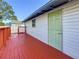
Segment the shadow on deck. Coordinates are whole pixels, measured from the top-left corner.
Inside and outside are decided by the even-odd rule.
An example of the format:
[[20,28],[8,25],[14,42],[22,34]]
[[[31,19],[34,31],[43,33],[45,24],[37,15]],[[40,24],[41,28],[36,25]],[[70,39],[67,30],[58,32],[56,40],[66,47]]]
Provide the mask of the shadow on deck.
[[0,51],[0,59],[72,59],[72,58],[68,56],[54,48],[50,46],[49,46],[42,42],[31,36],[27,34],[12,34],[10,40],[9,39],[6,45],[6,46],[3,47]]

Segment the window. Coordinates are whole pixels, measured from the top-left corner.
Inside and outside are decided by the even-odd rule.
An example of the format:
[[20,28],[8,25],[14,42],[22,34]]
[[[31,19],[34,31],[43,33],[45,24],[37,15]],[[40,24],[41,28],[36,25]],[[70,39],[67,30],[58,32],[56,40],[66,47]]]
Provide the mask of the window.
[[36,25],[36,19],[33,19],[32,22],[32,27],[35,27]]

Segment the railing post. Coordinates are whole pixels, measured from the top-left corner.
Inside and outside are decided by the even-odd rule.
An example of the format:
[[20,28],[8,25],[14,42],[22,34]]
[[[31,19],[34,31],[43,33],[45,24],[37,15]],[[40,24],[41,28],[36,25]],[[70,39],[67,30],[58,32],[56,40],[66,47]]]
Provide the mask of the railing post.
[[26,29],[27,27],[25,25],[25,33],[27,33]]
[[18,35],[19,33],[19,25],[18,27]]

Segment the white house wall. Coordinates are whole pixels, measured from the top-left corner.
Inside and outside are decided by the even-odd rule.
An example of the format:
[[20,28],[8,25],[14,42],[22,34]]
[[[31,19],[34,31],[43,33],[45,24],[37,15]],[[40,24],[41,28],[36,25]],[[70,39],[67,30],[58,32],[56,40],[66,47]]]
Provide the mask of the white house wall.
[[[63,43],[62,41],[63,45],[63,52],[75,58],[75,59],[79,59],[79,0],[74,0],[74,1],[64,5],[53,10],[48,12],[48,13],[53,12],[56,10],[61,9],[62,9],[62,28],[63,32],[62,30],[63,33],[63,37],[62,35],[63,39]],[[48,43],[48,14],[46,13],[42,15],[35,18],[36,20],[36,27],[34,28],[32,28],[32,20],[31,20],[27,22],[26,23],[27,29],[27,33],[33,36],[46,43]]]
[[18,33],[18,24],[12,24],[11,27],[11,33]]
[[27,33],[32,35],[33,36],[46,43],[48,43],[48,15],[46,14],[44,14],[35,18],[36,20],[36,27],[33,28],[32,25],[32,20],[31,20],[27,22],[26,21],[27,30],[26,28]]
[[25,32],[25,31],[24,27],[21,27],[22,23],[12,23],[11,26],[11,33],[18,33],[18,29],[20,26],[19,32]]
[[[63,51],[69,55],[75,58],[75,59],[79,59],[79,0],[75,0],[74,2],[68,3],[65,7],[64,5],[63,13],[62,11],[63,17],[62,15],[63,19],[62,18],[63,22],[62,20],[63,26]],[[76,1],[77,1],[77,2],[76,3]]]

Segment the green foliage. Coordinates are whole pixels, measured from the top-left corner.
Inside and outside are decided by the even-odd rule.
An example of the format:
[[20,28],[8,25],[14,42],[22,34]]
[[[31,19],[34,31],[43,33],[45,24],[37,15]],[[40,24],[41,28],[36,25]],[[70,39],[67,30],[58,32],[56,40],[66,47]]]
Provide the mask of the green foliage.
[[0,26],[4,26],[5,24],[1,22],[0,21]]
[[2,16],[2,19],[0,19],[1,20],[7,20],[5,19],[12,20],[17,20],[17,18],[14,13],[12,6],[11,6],[6,2],[2,0],[0,0],[0,16]]
[[17,20],[17,17],[15,16],[10,17],[14,20]]
[[2,0],[0,0],[1,3]]

